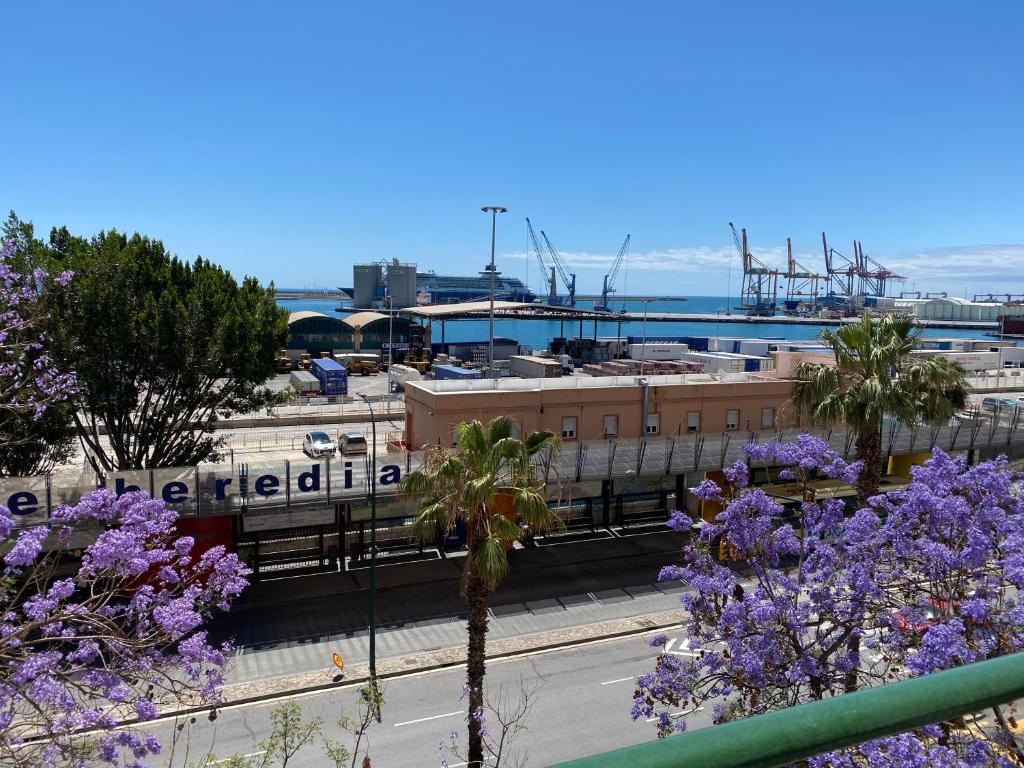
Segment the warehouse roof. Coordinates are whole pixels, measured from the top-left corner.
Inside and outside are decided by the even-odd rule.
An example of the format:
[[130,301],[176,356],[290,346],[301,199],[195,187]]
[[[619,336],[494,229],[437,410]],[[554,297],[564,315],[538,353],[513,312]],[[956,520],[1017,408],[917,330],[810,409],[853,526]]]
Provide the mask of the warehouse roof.
[[388,320],[388,315],[382,313],[370,311],[364,311],[345,316],[341,320],[352,328],[360,328],[381,319]]
[[[521,302],[499,301],[495,300],[494,307],[496,316],[520,319],[583,319],[616,320],[610,313],[564,306],[558,306]],[[490,309],[490,301],[467,302],[411,307],[400,310],[401,314],[420,318],[441,320],[472,317],[486,317]]]
[[313,311],[300,311],[289,314],[288,323],[291,324],[298,321],[312,317],[330,317],[322,313]]

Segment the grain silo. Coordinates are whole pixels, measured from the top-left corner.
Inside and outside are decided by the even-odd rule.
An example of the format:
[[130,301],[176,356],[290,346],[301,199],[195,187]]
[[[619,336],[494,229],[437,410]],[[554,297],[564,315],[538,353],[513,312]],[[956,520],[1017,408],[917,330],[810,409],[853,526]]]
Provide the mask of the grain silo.
[[396,258],[387,267],[387,281],[388,291],[392,300],[392,306],[397,309],[416,306],[417,283],[416,278],[416,264],[400,263]]
[[358,264],[354,266],[353,283],[353,305],[357,308],[371,308],[375,306],[375,302],[378,297],[378,287],[383,285],[381,264]]

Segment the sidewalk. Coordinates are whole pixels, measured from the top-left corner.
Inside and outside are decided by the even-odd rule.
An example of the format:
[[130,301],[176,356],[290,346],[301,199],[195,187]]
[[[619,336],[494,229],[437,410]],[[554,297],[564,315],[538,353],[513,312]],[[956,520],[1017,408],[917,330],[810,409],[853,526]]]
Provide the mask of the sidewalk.
[[[638,632],[678,621],[680,585],[655,583],[661,566],[674,561],[683,538],[677,533],[662,531],[620,538],[610,536],[510,552],[510,575],[490,598],[489,656]],[[211,634],[218,639],[234,638],[238,648],[228,672],[227,698],[232,701],[328,684],[337,672],[330,659],[335,650],[346,660],[346,681],[351,682],[368,660],[368,569],[266,581],[252,586],[234,610],[215,621]],[[379,566],[378,577],[376,654],[380,673],[459,663],[464,657],[466,630],[464,600],[458,592],[462,558]]]

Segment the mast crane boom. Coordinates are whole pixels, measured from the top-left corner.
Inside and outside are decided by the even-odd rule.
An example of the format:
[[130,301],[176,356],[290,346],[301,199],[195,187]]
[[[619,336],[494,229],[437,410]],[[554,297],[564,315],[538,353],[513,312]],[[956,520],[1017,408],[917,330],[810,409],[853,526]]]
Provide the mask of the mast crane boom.
[[550,256],[568,292],[568,306],[575,307],[576,285],[576,275],[568,273],[561,257],[544,231],[541,229],[541,236],[545,243]]
[[601,297],[599,301],[595,303],[595,309],[606,310],[608,309],[609,294],[616,291],[614,284],[622,264],[627,254],[631,237],[628,233],[616,256],[608,273],[604,277]]

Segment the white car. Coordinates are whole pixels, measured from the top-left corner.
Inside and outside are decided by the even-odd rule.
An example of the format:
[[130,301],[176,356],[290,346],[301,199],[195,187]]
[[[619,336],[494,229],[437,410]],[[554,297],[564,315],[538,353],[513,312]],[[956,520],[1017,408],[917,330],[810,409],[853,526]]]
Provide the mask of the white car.
[[337,449],[334,442],[327,433],[318,431],[306,433],[303,443],[303,452],[310,457],[315,458],[322,456],[333,456]]

